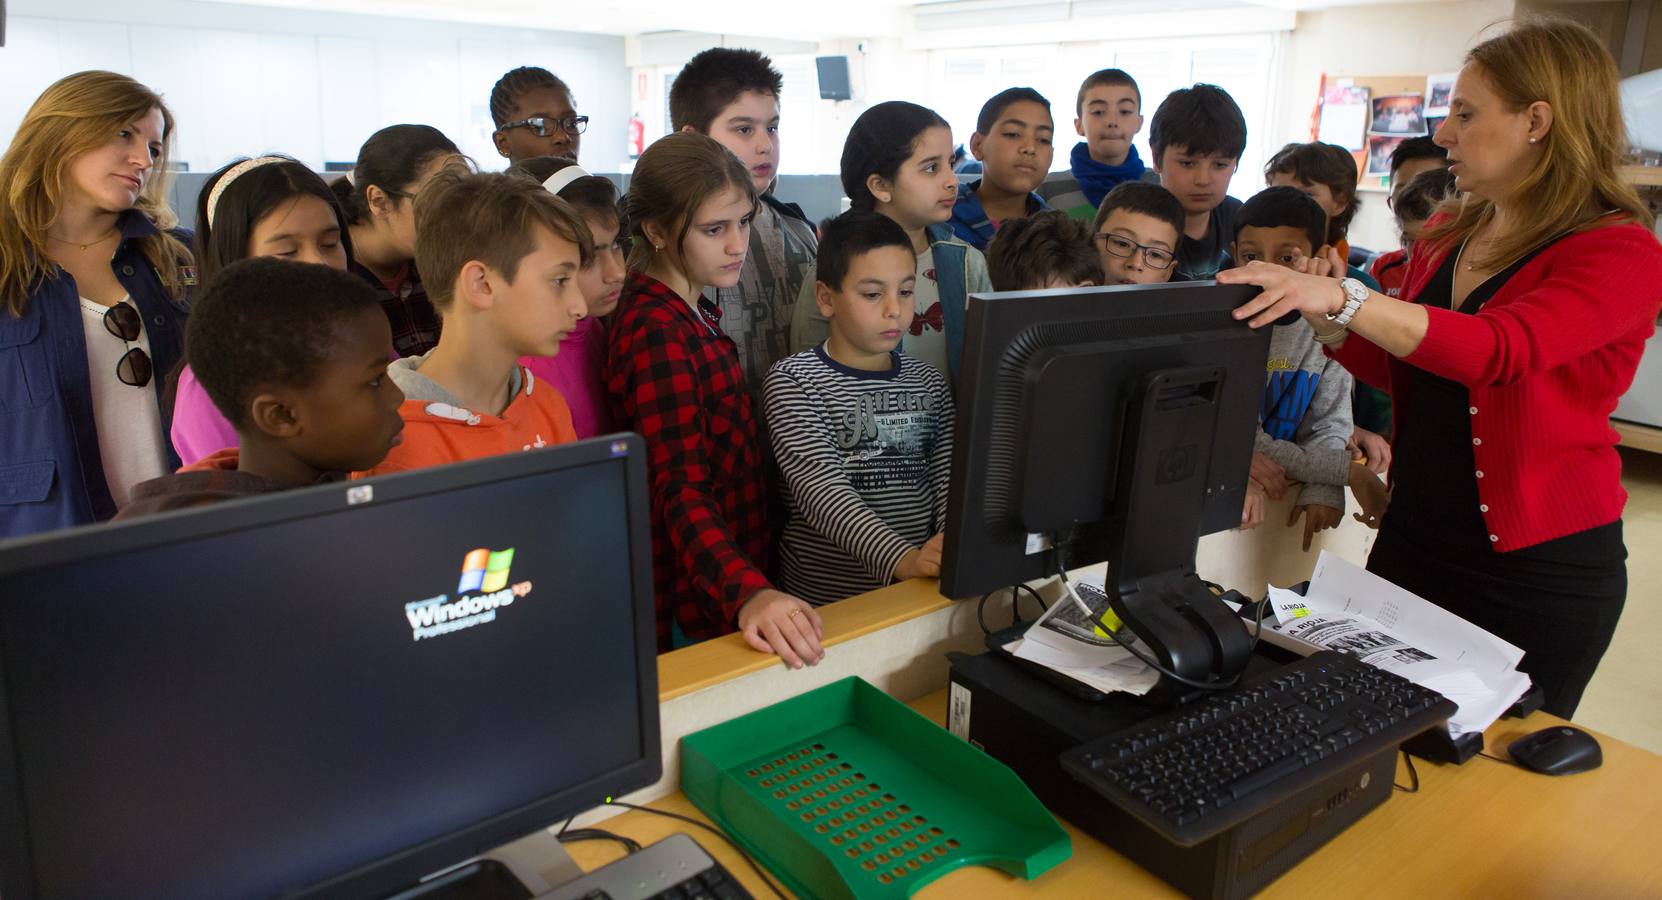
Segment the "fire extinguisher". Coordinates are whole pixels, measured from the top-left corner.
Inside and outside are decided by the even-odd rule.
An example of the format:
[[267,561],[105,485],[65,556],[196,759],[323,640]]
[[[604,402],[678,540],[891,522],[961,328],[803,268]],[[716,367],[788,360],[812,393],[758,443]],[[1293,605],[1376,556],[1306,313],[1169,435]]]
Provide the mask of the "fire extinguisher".
[[628,125],[628,158],[633,159],[638,159],[644,150],[644,123],[639,114],[635,114],[630,117]]

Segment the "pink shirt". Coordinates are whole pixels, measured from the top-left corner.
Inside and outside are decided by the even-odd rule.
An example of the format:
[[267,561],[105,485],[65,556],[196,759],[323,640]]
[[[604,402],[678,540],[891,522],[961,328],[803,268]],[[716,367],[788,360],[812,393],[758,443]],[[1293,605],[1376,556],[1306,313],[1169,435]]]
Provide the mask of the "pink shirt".
[[605,361],[606,347],[605,325],[599,318],[583,318],[562,342],[558,354],[553,357],[524,357],[519,361],[539,379],[553,385],[566,401],[577,437],[581,439],[614,432],[602,370]]
[[186,365],[179,375],[170,437],[183,465],[188,466],[223,449],[239,447],[237,432],[214,404],[195,376],[190,366]]

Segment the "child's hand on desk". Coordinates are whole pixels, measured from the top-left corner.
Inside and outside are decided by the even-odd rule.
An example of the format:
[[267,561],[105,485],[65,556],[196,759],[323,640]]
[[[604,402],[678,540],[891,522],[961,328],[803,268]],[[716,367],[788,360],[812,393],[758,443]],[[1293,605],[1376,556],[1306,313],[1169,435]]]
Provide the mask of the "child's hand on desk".
[[1244,504],[1240,529],[1249,530],[1258,526],[1264,521],[1266,515],[1267,501],[1267,496],[1262,488],[1254,481],[1249,481]]
[[1342,515],[1341,511],[1321,504],[1295,505],[1291,512],[1287,523],[1289,527],[1295,526],[1301,513],[1305,520],[1302,547],[1305,552],[1310,550],[1313,537],[1317,532],[1338,527]]
[[764,589],[752,596],[739,610],[738,623],[743,639],[758,652],[777,654],[791,668],[798,669],[806,665],[816,665],[825,657],[821,644],[823,627],[820,615],[810,604],[796,597],[774,589]]
[[1289,486],[1284,467],[1276,461],[1261,453],[1254,451],[1251,462],[1250,481],[1255,484],[1269,499],[1281,500]]
[[911,550],[904,554],[894,568],[894,581],[902,581],[917,577],[939,577],[941,565],[944,540],[944,532],[931,537],[921,548]]

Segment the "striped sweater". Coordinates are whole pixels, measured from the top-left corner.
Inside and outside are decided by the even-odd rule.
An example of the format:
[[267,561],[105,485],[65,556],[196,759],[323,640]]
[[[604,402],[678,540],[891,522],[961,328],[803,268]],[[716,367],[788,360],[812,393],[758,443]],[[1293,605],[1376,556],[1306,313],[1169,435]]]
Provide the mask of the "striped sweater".
[[784,500],[790,516],[779,545],[781,588],[817,605],[889,585],[901,557],[943,530],[950,463],[953,409],[947,380],[932,365],[894,352],[894,367],[886,373],[850,369],[829,358],[823,345],[784,359],[773,368],[764,384],[764,412],[783,483]]

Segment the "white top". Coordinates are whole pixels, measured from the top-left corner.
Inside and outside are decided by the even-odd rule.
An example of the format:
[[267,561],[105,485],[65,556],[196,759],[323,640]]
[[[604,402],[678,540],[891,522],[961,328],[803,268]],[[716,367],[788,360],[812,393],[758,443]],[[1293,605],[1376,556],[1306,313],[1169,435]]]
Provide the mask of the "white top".
[[[132,488],[140,482],[167,474],[166,450],[154,381],[138,388],[122,382],[117,375],[117,364],[130,348],[137,347],[150,354],[147,332],[142,328],[136,341],[126,342],[106,329],[102,321],[108,307],[82,297],[80,302],[88,361],[95,427],[107,485],[118,509],[126,506],[131,498]],[[164,377],[165,373],[153,372],[152,379]]]
[[944,376],[950,377],[947,347],[942,310],[936,309],[941,303],[931,246],[918,256],[914,292],[915,316],[910,331],[902,336],[901,350],[905,355],[928,363]]

